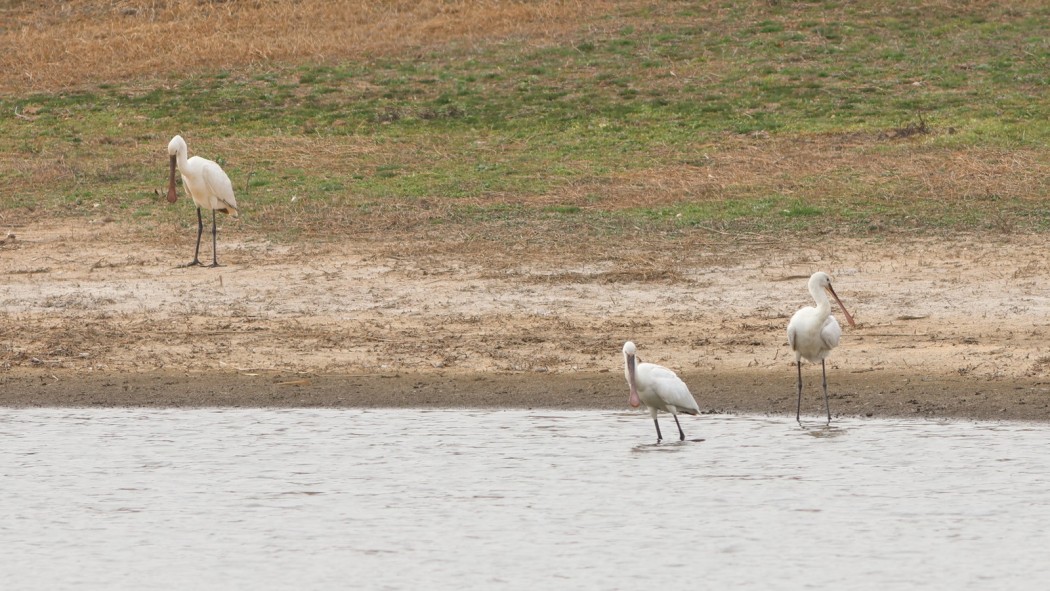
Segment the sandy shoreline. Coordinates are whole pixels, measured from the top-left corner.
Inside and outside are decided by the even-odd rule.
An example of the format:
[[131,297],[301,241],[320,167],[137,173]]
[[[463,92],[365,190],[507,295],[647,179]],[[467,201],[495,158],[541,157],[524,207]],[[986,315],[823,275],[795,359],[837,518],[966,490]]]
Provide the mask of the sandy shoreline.
[[[836,248],[762,241],[749,244],[711,244],[700,233],[647,242],[629,241],[630,250],[603,243],[556,256],[515,243],[434,241],[430,238],[285,246],[239,238],[236,226],[224,232],[222,269],[176,268],[193,236],[172,235],[171,241],[120,235],[105,225],[67,223],[23,225],[0,249],[0,406],[251,406],[567,408],[626,409],[621,349],[625,339],[637,342],[641,359],[670,367],[685,379],[705,412],[793,414],[795,369],[784,331],[791,313],[810,302],[805,280],[814,269],[831,271],[839,296],[857,319],[829,360],[832,413],[844,415],[1050,420],[1050,268],[1045,258],[1046,238],[1040,235],[959,236],[950,239],[836,240]],[[805,365],[805,413],[822,414],[818,366]]]

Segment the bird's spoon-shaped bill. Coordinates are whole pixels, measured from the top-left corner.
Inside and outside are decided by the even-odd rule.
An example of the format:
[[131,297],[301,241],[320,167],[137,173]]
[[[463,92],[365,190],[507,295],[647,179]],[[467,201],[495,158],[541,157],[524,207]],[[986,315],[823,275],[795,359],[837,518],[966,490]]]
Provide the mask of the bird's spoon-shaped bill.
[[176,203],[177,197],[175,182],[176,156],[170,156],[170,164],[169,185],[167,195],[167,201],[170,203]]
[[842,312],[846,319],[848,323],[851,327],[856,327],[855,322],[853,318],[849,313],[833,289],[829,284],[828,290],[835,300]]

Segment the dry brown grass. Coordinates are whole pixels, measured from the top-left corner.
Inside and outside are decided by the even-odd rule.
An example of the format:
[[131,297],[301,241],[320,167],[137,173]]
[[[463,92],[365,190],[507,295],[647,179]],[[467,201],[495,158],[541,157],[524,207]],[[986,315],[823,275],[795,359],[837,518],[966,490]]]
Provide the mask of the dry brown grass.
[[610,3],[605,0],[468,1],[462,0],[401,0],[395,1],[259,0],[239,2],[196,0],[47,0],[0,8],[0,93],[59,90],[103,82],[168,77],[196,71],[261,66],[269,62],[322,62],[344,58],[366,58],[458,43],[467,51],[476,43],[515,36],[540,41],[571,31],[583,15],[599,12]]
[[704,165],[669,165],[618,172],[592,182],[581,182],[553,196],[540,197],[532,202],[566,203],[609,210],[670,205],[687,200],[691,202],[714,202],[775,194],[821,201],[839,195],[877,194],[883,198],[921,199],[946,202],[991,197],[1014,199],[1041,199],[1046,190],[1044,156],[1037,150],[992,147],[948,148],[929,145],[900,145],[869,134],[818,134],[763,139],[726,134],[715,144],[696,146],[695,152]]

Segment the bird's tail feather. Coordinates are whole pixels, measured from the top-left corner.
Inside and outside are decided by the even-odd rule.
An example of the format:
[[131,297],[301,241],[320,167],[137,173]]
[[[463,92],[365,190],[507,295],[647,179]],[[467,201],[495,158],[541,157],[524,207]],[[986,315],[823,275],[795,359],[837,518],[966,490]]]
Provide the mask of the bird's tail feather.
[[239,209],[235,206],[230,205],[229,203],[225,203],[226,207],[222,209],[218,210],[219,211],[230,215],[234,218],[239,218]]

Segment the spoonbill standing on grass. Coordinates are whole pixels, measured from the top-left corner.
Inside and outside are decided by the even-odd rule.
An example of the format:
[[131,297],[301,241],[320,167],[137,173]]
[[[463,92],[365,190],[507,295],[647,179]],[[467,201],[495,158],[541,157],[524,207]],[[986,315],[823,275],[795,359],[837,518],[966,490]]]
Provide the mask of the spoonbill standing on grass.
[[630,389],[629,406],[636,408],[642,403],[649,409],[657,431],[658,441],[663,440],[657,417],[658,410],[670,413],[674,418],[680,434],[680,440],[686,440],[677,417],[678,412],[693,415],[699,414],[699,408],[685,383],[671,370],[655,364],[638,362],[636,358],[636,345],[629,340],[623,347],[625,362],[625,375]]
[[826,293],[831,293],[850,326],[856,326],[854,321],[832,288],[831,279],[826,272],[815,272],[808,281],[808,289],[816,303],[817,307],[805,307],[797,311],[790,320],[787,330],[789,344],[795,353],[798,372],[798,402],[796,420],[800,422],[800,414],[802,391],[801,358],[814,363],[820,361],[822,367],[824,395],[829,425],[831,420],[828,398],[825,359],[839,342],[842,332],[839,324],[831,314],[831,305]]
[[186,142],[180,135],[175,135],[167,146],[170,159],[170,171],[167,197],[168,203],[174,203],[177,198],[175,183],[176,165],[181,173],[183,185],[197,206],[198,234],[194,258],[186,267],[201,265],[198,257],[201,238],[203,231],[202,208],[212,210],[213,260],[211,267],[218,267],[216,247],[217,240],[216,219],[216,211],[231,214],[236,218],[239,212],[233,192],[233,186],[228,176],[216,162],[196,156],[188,159],[188,148]]

